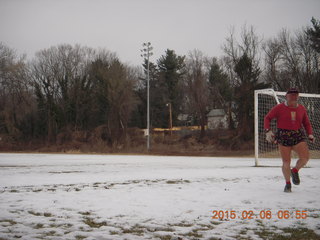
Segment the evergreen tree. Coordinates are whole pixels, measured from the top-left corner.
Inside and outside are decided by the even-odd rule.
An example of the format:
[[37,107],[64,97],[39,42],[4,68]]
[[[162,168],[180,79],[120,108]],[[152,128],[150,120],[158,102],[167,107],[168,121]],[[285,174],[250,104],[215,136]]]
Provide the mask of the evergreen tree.
[[313,48],[319,53],[320,53],[320,21],[312,17],[312,19],[311,21],[313,25],[313,28],[308,28],[306,32],[310,39],[312,43]]
[[232,98],[232,90],[229,79],[228,75],[224,72],[218,63],[215,58],[214,58],[210,66],[209,74],[209,78],[210,100],[211,102],[210,107],[213,108],[223,108],[228,115],[228,125],[230,129],[234,128],[234,124],[233,122],[231,110]]
[[236,106],[236,111],[238,122],[238,135],[241,139],[245,140],[249,140],[253,137],[254,115],[254,90],[259,89],[265,88],[268,86],[264,83],[259,81],[259,76],[261,72],[260,68],[257,66],[255,66],[253,61],[245,52],[236,63],[234,70],[237,75],[237,84],[235,88],[235,94],[234,98]]
[[213,102],[213,106],[211,107],[218,108],[225,108],[226,104],[231,101],[232,93],[228,76],[226,73],[224,73],[220,66],[215,59],[210,66],[209,77],[209,87]]
[[166,106],[167,103],[171,103],[172,109],[172,113],[173,125],[177,125],[177,117],[181,112],[182,100],[183,102],[182,85],[181,81],[185,71],[185,56],[179,56],[172,50],[166,49],[165,55],[161,56],[157,62],[159,71],[159,84],[157,90],[157,94],[159,94],[157,103],[157,107],[163,111],[161,112],[157,112],[154,117],[157,119],[162,120],[161,127],[168,127],[169,112]]

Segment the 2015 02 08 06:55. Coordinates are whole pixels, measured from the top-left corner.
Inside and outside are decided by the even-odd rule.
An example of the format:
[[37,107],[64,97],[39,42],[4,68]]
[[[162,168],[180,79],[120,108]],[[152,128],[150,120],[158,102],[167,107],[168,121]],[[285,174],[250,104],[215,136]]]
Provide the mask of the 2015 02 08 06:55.
[[231,210],[213,210],[212,213],[213,214],[211,218],[214,219],[266,219],[270,219],[274,218],[279,219],[305,219],[308,217],[307,210],[296,210],[292,211],[286,210],[277,210],[279,211],[265,210],[258,211],[248,210],[239,211]]

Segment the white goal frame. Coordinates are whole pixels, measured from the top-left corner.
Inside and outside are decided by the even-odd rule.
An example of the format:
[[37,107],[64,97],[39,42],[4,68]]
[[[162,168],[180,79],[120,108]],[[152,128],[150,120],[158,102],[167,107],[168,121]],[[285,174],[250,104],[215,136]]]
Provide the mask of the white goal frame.
[[[259,107],[258,102],[259,98],[259,94],[263,94],[268,95],[274,97],[274,99],[277,104],[281,103],[279,97],[277,96],[281,96],[283,100],[284,99],[286,94],[286,92],[282,92],[272,90],[274,89],[269,88],[270,89],[255,90],[254,93],[254,120],[255,124],[254,128],[255,146],[255,166],[259,166],[259,135],[261,138],[261,134],[265,134],[263,129],[259,129],[259,117],[263,117],[264,119],[264,116],[259,116]],[[300,98],[301,97],[306,97],[319,98],[320,101],[320,94],[315,94],[299,93]],[[316,136],[316,141],[320,141],[319,137]],[[280,153],[278,156],[280,157]]]

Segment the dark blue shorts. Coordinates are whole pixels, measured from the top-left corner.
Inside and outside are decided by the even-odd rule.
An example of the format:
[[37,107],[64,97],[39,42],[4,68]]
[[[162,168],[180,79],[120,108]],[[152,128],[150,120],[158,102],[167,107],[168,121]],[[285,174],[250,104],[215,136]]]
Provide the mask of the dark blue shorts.
[[296,145],[301,142],[305,141],[306,138],[303,130],[302,129],[296,130],[278,129],[276,133],[275,140],[276,140],[278,144],[285,146],[292,146]]

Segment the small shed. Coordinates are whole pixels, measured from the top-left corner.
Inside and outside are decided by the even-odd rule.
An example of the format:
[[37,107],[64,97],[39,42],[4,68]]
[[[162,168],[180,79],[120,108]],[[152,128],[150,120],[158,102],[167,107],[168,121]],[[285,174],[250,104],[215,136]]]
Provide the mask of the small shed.
[[178,122],[178,125],[181,126],[188,126],[192,125],[192,116],[188,114],[179,114],[177,118]]
[[216,129],[221,128],[225,129],[228,128],[228,120],[227,115],[224,110],[225,109],[213,109],[207,114],[208,124],[208,129]]

